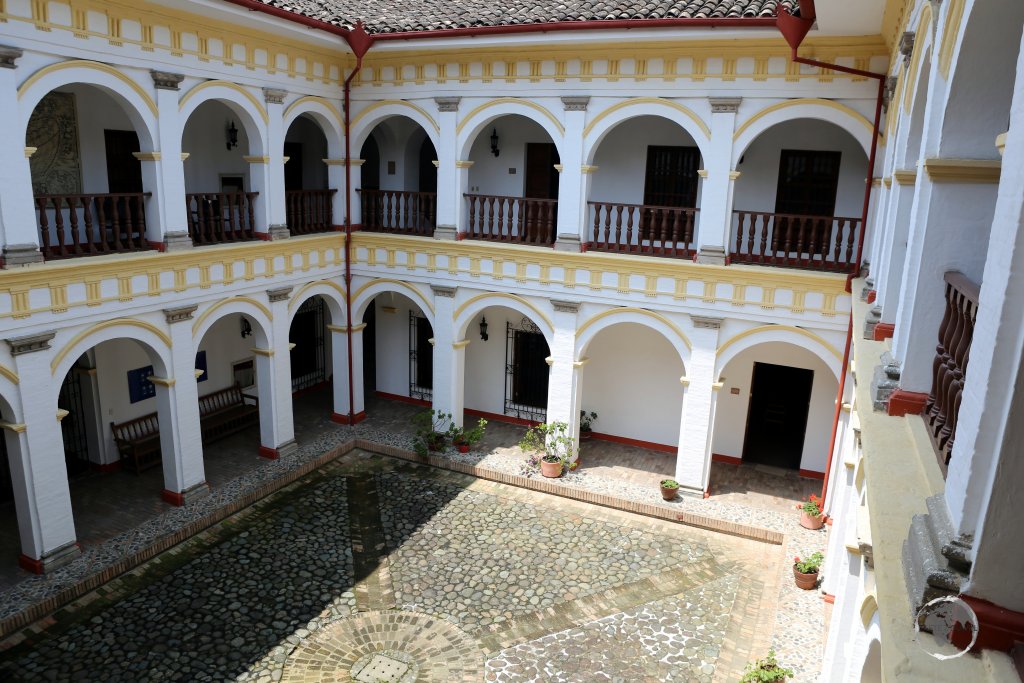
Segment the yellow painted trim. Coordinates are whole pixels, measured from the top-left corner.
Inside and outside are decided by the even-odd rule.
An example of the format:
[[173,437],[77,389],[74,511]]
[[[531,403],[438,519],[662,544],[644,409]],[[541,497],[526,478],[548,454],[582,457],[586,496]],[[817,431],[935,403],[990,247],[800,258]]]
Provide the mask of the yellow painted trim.
[[707,124],[692,110],[676,102],[664,98],[650,97],[638,97],[620,102],[605,109],[599,114],[584,128],[583,135],[584,139],[588,137],[597,124],[602,120],[613,113],[624,108],[644,104],[656,104],[673,109],[690,119],[701,129],[706,138],[710,139],[711,131]]
[[573,362],[573,368],[579,368],[583,367],[591,361],[590,357],[585,357]]
[[872,593],[867,593],[863,598],[859,607],[859,612],[862,624],[865,629],[869,628],[872,618],[878,610],[878,606],[876,596]]
[[452,348],[456,350],[463,349],[468,346],[472,342],[468,339],[464,339],[464,340],[457,342],[452,343]]
[[356,325],[355,325],[350,328],[353,333],[358,333],[364,331],[368,325],[365,323],[361,323]]
[[347,330],[347,328],[343,326],[330,324],[326,326],[329,331],[337,333],[345,333]]
[[713,383],[711,386],[713,392],[717,392],[724,388],[725,383],[723,377],[722,380],[718,382]]
[[734,133],[733,140],[736,141],[754,123],[764,117],[779,110],[802,105],[813,105],[831,108],[849,115],[859,122],[869,131],[873,130],[873,123],[857,111],[845,105],[829,100],[818,98],[798,98],[777,103],[761,110],[746,120]]
[[56,422],[60,422],[71,413],[65,409],[58,408],[56,412]]
[[140,161],[157,161],[161,160],[162,156],[160,152],[133,152],[131,155]]
[[1001,157],[1004,155],[1008,132],[1004,132],[997,136],[995,140],[995,145]]
[[128,318],[116,318],[96,324],[74,336],[51,361],[51,374],[55,373],[62,360],[69,353],[82,341],[96,333],[111,327],[122,326],[137,327],[151,332],[157,336],[165,345],[168,349],[172,346],[171,339],[165,332],[149,322]]
[[81,68],[90,69],[106,73],[113,76],[126,84],[140,96],[150,110],[154,117],[158,117],[158,109],[156,103],[147,91],[135,81],[113,67],[102,63],[89,60],[70,60],[46,66],[38,70],[22,83],[18,90],[18,99],[21,99],[32,86],[43,77],[55,72],[73,68]]
[[28,427],[23,423],[13,423],[4,421],[0,421],[0,429],[5,429],[11,431],[15,433],[24,433]]
[[26,159],[31,158],[38,149],[37,147],[28,147],[27,145],[24,149],[24,154]]
[[680,384],[684,387],[689,387],[690,383],[690,379],[689,378],[685,376],[681,376],[679,379]]
[[[176,384],[176,380],[173,378],[168,378],[158,377],[154,375],[147,378],[152,383],[156,385],[167,387],[172,387]],[[202,374],[200,370],[200,375]]]
[[383,107],[395,105],[409,108],[414,110],[426,118],[431,124],[434,130],[439,134],[440,130],[439,126],[432,116],[427,111],[421,107],[405,100],[383,100],[374,103],[361,111],[350,123],[350,128],[355,128],[362,119],[372,112]]
[[617,307],[599,313],[593,316],[585,322],[578,328],[576,333],[577,337],[581,336],[589,327],[602,319],[610,316],[628,313],[633,313],[648,317],[655,319],[669,327],[681,340],[688,350],[692,350],[692,344],[684,332],[673,322],[661,314],[641,308],[633,307]]
[[434,307],[424,294],[414,287],[407,283],[396,279],[384,278],[377,278],[367,283],[354,292],[352,296],[353,301],[358,300],[360,295],[370,287],[379,284],[392,284],[408,290],[414,293],[421,302],[433,313]]
[[[541,319],[547,324],[550,330],[554,331],[554,326],[551,320],[535,306],[523,297],[503,292],[489,292],[474,296],[459,306],[453,313],[453,319],[458,320],[462,313],[470,306],[476,302],[486,298],[503,299],[509,299],[514,300],[524,305],[535,313]],[[501,304],[495,304],[496,306]]]
[[967,0],[951,0],[947,12],[945,25],[939,51],[939,70],[944,78],[948,78],[953,56],[959,35],[965,7]]
[[269,155],[246,155],[242,157],[246,163],[255,164],[269,164],[271,160]]
[[886,188],[891,188],[893,181],[893,180],[892,176],[888,176],[884,178],[883,177],[882,181]]
[[763,325],[746,330],[735,335],[722,344],[716,351],[716,359],[721,356],[730,346],[747,337],[767,332],[776,331],[782,331],[793,332],[813,340],[821,344],[828,350],[841,362],[842,360],[842,353],[826,340],[818,335],[801,328],[793,326],[775,324],[777,325]]
[[289,342],[288,346],[288,350],[290,351],[294,349],[297,345],[296,343]]
[[260,114],[265,125],[269,123],[269,116],[263,104],[250,92],[237,84],[223,80],[213,80],[200,83],[187,92],[179,101],[179,111],[182,111],[189,100],[204,90],[213,87],[221,86],[235,91],[241,94],[250,101]]
[[340,285],[329,279],[323,279],[310,282],[304,285],[289,298],[288,309],[291,310],[295,308],[296,302],[302,299],[302,295],[308,290],[319,285],[324,285],[332,289],[336,290],[344,302],[346,295],[345,289]]
[[469,112],[459,123],[456,128],[456,133],[459,134],[467,124],[479,113],[489,108],[510,103],[522,105],[537,111],[549,119],[555,126],[561,135],[564,135],[564,127],[560,121],[546,108],[532,101],[523,98],[507,97],[500,97],[479,105]]
[[251,350],[254,354],[266,357],[271,357],[274,355],[274,351],[271,349],[266,349],[255,347],[254,346]]
[[193,337],[206,319],[219,309],[227,305],[234,303],[246,303],[254,306],[266,315],[267,319],[273,321],[273,316],[271,310],[266,306],[257,300],[244,296],[234,296],[218,302],[206,309],[194,322],[192,328]]
[[1001,175],[1001,160],[951,159],[932,158],[924,161],[923,165],[926,173],[933,182],[992,183],[998,183]]
[[14,384],[17,385],[21,382],[16,372],[2,364],[0,364],[0,376],[4,377]]
[[295,109],[308,102],[318,103],[330,111],[335,120],[334,122],[338,125],[338,131],[341,131],[344,127],[343,117],[338,109],[328,100],[324,98],[315,96],[304,96],[291,103],[285,110],[283,114],[283,119],[287,120],[289,116]]
[[916,169],[908,169],[906,170],[895,170],[892,175],[893,181],[900,185],[910,186],[916,183],[917,172]]
[[[917,80],[917,74],[926,49],[930,52],[933,41],[924,39],[931,32],[932,11],[929,3],[925,3],[921,11],[915,35],[917,35],[907,75],[908,86],[903,94],[903,107],[904,113],[909,113],[912,105],[913,95],[916,90],[913,86]],[[924,48],[926,42],[928,47]]]
[[455,163],[456,168],[466,168],[466,169],[470,168],[474,165],[475,161],[471,160],[457,160]]

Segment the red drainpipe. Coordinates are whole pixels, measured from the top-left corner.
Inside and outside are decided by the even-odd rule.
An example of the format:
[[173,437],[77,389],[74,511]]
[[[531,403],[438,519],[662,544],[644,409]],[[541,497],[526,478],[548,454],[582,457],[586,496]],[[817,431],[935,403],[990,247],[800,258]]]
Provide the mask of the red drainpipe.
[[[864,238],[866,232],[873,176],[876,158],[885,83],[887,75],[799,57],[798,48],[816,20],[814,0],[801,0],[800,16],[794,16],[785,11],[780,12],[777,19],[777,26],[791,48],[791,59],[795,62],[878,80],[878,89],[868,166],[869,175],[866,179],[862,210],[861,231],[854,270],[847,278],[847,291],[850,291],[853,277],[859,273],[861,267]],[[844,395],[853,331],[853,319],[851,311],[841,370],[825,474],[821,495],[823,506],[827,494]]]

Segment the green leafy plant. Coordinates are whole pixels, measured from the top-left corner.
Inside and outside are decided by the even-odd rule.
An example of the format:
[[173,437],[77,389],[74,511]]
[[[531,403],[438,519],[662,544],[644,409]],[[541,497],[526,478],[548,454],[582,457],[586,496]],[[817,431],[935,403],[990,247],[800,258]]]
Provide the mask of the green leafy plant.
[[822,501],[818,496],[811,494],[807,501],[798,506],[803,512],[812,517],[816,517],[822,514],[821,505]]
[[487,422],[484,418],[480,418],[476,426],[468,430],[460,427],[452,426],[449,431],[453,444],[457,446],[462,445],[471,447],[480,442],[483,438]]
[[532,454],[523,470],[523,474],[528,476],[537,472],[542,459],[546,462],[561,462],[565,468],[573,469],[572,462],[579,451],[575,441],[570,437],[568,425],[564,422],[555,422],[550,424],[543,423],[532,427],[528,430],[519,443],[520,448]]
[[767,657],[748,664],[739,683],[770,683],[784,680],[794,675],[793,670],[782,667],[778,664],[775,651],[773,649],[768,652]]
[[598,414],[592,411],[588,412],[581,409],[580,414],[580,428],[581,432],[591,432],[593,423],[598,419]]
[[804,574],[818,573],[820,567],[824,560],[824,555],[820,552],[816,552],[803,560],[798,556],[794,558],[794,566],[797,572]]
[[429,411],[420,413],[414,416],[412,421],[416,427],[416,437],[414,443],[414,449],[420,456],[425,456],[431,451],[439,451],[444,449],[445,443],[452,427],[452,414],[432,409]]
[[660,487],[668,489],[675,489],[679,488],[679,484],[676,480],[672,479],[665,479],[660,482]]

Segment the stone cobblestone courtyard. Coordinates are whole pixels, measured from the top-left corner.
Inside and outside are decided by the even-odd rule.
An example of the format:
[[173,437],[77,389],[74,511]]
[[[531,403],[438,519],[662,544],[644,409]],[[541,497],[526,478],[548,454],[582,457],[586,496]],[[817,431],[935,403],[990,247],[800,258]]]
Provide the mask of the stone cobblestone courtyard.
[[362,452],[357,449],[56,613],[46,624],[0,655],[0,679],[22,681],[481,681],[735,681],[749,659],[763,655],[773,641],[780,576],[786,548],[692,528]]

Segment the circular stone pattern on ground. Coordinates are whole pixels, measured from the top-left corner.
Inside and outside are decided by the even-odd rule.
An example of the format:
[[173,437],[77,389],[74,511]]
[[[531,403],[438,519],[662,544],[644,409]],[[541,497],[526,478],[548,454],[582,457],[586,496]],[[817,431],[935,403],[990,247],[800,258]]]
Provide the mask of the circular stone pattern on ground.
[[284,665],[281,683],[323,683],[341,681],[359,681],[372,670],[377,675],[371,680],[391,683],[456,681],[477,682],[483,679],[483,654],[476,641],[447,621],[416,612],[400,611],[371,611],[327,624],[294,649]]

